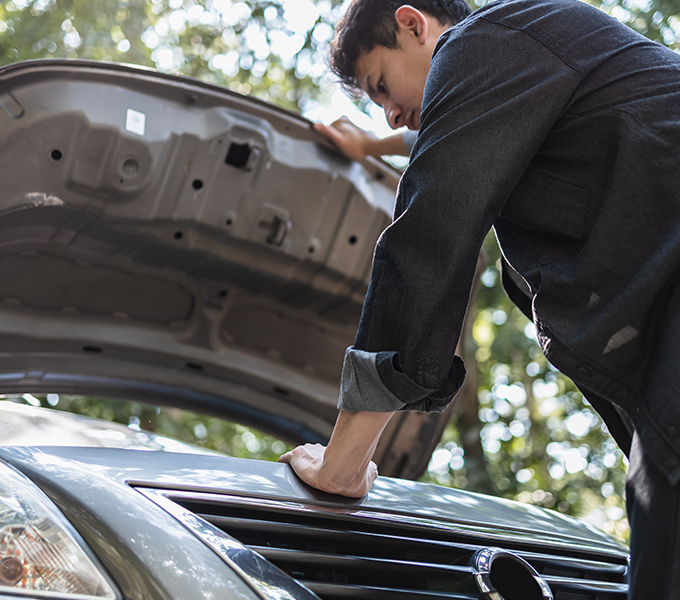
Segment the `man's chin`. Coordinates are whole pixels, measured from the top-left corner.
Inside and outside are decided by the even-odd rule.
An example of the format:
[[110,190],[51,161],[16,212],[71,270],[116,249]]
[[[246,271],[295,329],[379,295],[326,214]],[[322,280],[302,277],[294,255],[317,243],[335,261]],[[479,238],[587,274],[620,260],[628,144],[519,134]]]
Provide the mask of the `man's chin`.
[[414,113],[407,122],[406,125],[409,130],[414,131],[418,131],[420,123],[419,124],[420,118],[419,120],[420,115],[418,113]]

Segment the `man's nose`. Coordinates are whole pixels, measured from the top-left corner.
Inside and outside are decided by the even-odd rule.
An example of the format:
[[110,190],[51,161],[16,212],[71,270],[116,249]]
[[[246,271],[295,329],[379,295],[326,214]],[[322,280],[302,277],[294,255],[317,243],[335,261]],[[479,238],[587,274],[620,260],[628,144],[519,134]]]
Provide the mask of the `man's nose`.
[[403,110],[397,105],[390,102],[385,105],[384,111],[385,109],[386,116],[389,126],[393,129],[397,129],[403,126]]

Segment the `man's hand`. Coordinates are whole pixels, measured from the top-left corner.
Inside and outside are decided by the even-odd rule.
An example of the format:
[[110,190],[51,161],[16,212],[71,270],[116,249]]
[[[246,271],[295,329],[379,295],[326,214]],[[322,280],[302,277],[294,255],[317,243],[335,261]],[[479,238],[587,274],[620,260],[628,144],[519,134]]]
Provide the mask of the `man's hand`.
[[377,465],[371,460],[367,468],[362,472],[355,473],[353,479],[343,478],[339,481],[329,480],[327,470],[323,470],[326,447],[320,444],[305,444],[281,456],[278,461],[290,464],[298,476],[308,485],[329,493],[338,494],[358,498],[367,494],[378,475]]
[[379,157],[385,155],[408,155],[408,151],[400,134],[386,138],[380,139],[353,124],[347,117],[342,117],[328,126],[318,123],[314,125],[314,129],[326,136],[333,142],[344,155],[353,160],[363,160],[368,156]]
[[298,476],[307,484],[326,492],[357,498],[364,496],[370,489],[378,474],[377,465],[371,460],[381,434],[393,413],[361,412],[340,412],[327,448],[319,444],[305,444],[281,456],[278,461],[290,464]]

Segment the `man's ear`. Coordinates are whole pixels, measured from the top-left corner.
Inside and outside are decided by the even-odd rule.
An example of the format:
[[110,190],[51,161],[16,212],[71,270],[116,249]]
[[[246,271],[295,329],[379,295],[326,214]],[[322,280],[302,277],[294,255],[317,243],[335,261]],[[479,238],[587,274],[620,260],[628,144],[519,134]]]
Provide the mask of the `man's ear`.
[[409,5],[401,5],[395,12],[395,18],[400,29],[404,30],[414,36],[421,44],[425,43],[428,34],[429,24],[427,18],[424,13]]

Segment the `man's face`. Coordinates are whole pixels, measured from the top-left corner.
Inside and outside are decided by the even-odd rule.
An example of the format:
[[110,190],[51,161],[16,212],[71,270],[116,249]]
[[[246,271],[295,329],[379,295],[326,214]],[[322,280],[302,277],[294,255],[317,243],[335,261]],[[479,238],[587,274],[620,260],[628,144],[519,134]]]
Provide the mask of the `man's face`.
[[394,13],[398,28],[397,35],[397,48],[391,49],[381,46],[376,46],[370,51],[361,53],[356,65],[356,78],[361,88],[366,92],[370,99],[383,108],[389,125],[394,129],[405,126],[412,130],[418,130],[420,126],[420,112],[426,80],[429,72],[431,57],[439,37],[448,27],[442,25],[435,19],[408,5],[403,5]]
[[383,46],[377,46],[367,53],[362,53],[357,62],[357,79],[361,87],[373,102],[382,107],[391,128],[395,129],[405,126],[412,130],[420,129],[420,113],[425,83],[429,69],[429,55],[424,62],[418,52],[408,52],[406,46],[402,45],[395,49],[389,49]]

